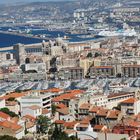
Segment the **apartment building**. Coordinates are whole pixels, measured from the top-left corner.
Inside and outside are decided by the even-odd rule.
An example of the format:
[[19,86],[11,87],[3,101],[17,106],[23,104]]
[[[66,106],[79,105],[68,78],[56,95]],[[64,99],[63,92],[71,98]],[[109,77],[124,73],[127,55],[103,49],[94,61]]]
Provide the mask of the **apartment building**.
[[84,69],[80,67],[66,67],[68,68],[64,68],[60,69],[59,73],[59,77],[62,79],[66,79],[75,80],[83,79],[84,77]]
[[140,104],[140,100],[139,100],[135,98],[131,98],[127,99],[121,102],[120,104],[121,108],[121,112],[125,115],[135,115],[139,113],[140,111],[140,107],[139,109]]
[[23,108],[21,116],[22,114],[22,116],[29,115],[30,115],[36,118],[37,117],[41,115],[42,113],[42,108],[41,107],[36,105],[31,105],[33,106],[30,106]]
[[63,90],[58,88],[54,88],[46,90],[34,91],[36,92],[30,91],[29,94],[27,94],[21,98],[20,102],[21,110],[21,112],[23,108],[35,105],[41,107],[43,110],[43,108],[47,108],[50,112],[51,108],[51,100],[56,97],[62,94],[63,92]]
[[98,77],[96,76],[101,77],[109,77],[107,76],[111,77],[115,76],[115,68],[112,66],[94,66],[90,68],[90,77],[96,77],[94,76]]
[[119,103],[127,99],[135,96],[135,94],[133,93],[116,93],[114,94],[110,94],[108,97],[108,101],[106,105],[107,108],[110,109],[117,106]]
[[122,66],[122,74],[127,77],[139,77],[140,75],[140,65],[124,65],[126,66]]

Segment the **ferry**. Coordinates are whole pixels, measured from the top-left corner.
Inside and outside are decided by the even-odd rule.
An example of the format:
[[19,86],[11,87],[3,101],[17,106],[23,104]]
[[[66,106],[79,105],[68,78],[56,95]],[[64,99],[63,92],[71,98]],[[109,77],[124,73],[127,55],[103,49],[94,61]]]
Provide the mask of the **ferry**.
[[129,36],[127,37],[137,36],[137,34],[135,30],[133,29],[125,29],[127,30],[122,29],[120,30],[114,31],[104,30],[98,33],[99,36],[104,36],[108,37],[113,36]]

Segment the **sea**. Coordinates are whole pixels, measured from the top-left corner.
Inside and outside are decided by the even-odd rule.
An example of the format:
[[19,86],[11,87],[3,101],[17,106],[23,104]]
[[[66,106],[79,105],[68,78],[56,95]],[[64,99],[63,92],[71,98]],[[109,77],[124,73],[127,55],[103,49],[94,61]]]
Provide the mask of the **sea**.
[[[39,29],[34,27],[30,29],[30,34],[35,35],[44,35],[45,33],[46,37],[53,39],[52,38],[56,39],[55,38],[59,36],[62,37],[66,36],[70,39],[67,40],[70,42],[76,42],[90,40],[95,40],[102,37],[98,36],[93,37],[89,38],[84,38],[79,36],[86,35],[88,34],[73,34],[67,33],[60,31],[50,31],[46,29]],[[27,36],[23,36],[15,34],[7,33],[0,33],[0,48],[5,47],[13,46],[14,45],[20,43],[24,44],[28,44],[41,43],[43,40],[43,39],[31,37]],[[1,26],[0,31],[8,31],[10,28],[10,30],[14,30],[19,31],[17,30],[24,31],[26,30],[26,27],[20,27],[12,28],[6,27],[2,27]],[[45,40],[44,38],[45,41],[49,41],[47,40]]]

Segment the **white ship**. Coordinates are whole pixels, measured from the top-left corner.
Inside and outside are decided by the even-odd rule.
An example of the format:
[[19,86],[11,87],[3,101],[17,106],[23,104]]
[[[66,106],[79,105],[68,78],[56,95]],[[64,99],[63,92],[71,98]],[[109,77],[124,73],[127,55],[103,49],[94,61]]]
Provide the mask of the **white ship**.
[[133,29],[125,29],[127,30],[122,29],[120,30],[114,31],[104,30],[98,33],[99,36],[107,36],[105,37],[114,36],[129,36],[129,37],[133,36],[137,36],[137,34],[135,30]]

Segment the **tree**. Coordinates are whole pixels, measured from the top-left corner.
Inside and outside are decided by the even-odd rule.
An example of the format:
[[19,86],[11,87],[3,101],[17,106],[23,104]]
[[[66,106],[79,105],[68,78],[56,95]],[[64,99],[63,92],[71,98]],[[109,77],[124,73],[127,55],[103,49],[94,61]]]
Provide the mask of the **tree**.
[[17,138],[7,135],[3,135],[5,136],[0,136],[0,140],[17,140]]
[[87,55],[87,58],[92,58],[93,56],[91,52],[90,51]]
[[52,115],[55,115],[56,109],[57,108],[55,104],[53,104],[51,105]]
[[122,76],[121,72],[120,74],[119,72],[116,76],[116,77],[121,78]]
[[15,101],[15,98],[13,97],[11,97],[7,100],[10,101]]
[[95,53],[95,57],[101,56],[101,54],[97,52]]
[[42,133],[46,134],[48,130],[50,125],[51,125],[50,119],[48,117],[41,115],[37,118],[37,129],[38,133]]
[[11,111],[7,108],[1,108],[0,111],[2,111],[2,112],[7,114],[12,117],[17,117],[19,116],[15,113]]
[[55,125],[55,128],[52,135],[51,140],[78,140],[78,138],[74,136],[68,137],[68,135],[63,131],[62,131],[61,127],[58,127],[56,123]]

